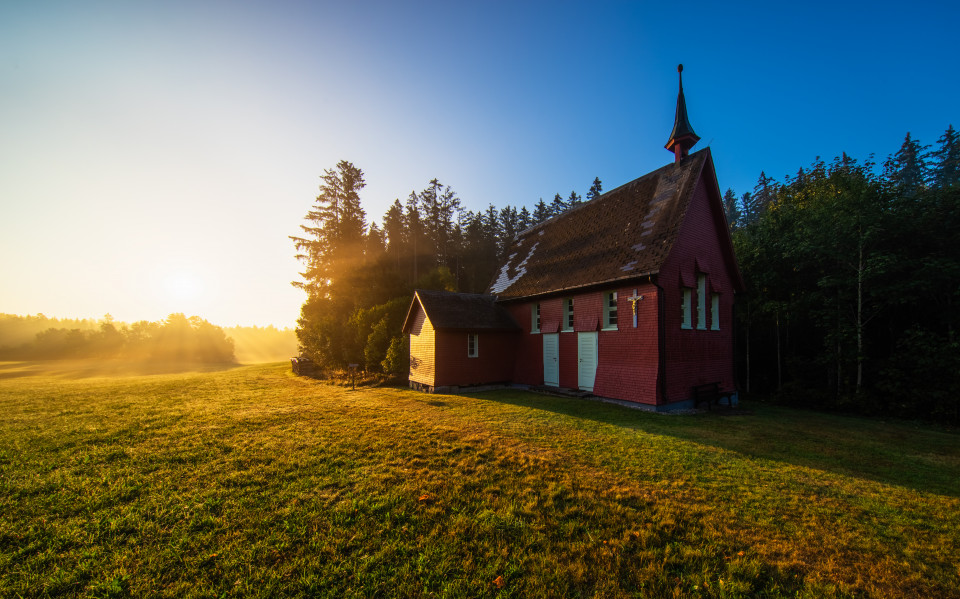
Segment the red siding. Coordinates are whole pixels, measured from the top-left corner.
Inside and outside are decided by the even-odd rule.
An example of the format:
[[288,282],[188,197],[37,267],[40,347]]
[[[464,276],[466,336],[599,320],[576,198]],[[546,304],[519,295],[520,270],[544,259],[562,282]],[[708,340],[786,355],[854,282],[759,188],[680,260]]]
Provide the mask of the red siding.
[[[666,397],[660,400],[665,403],[690,399],[692,386],[718,381],[725,390],[735,390],[733,372],[733,288],[730,265],[723,259],[718,228],[724,225],[719,211],[719,197],[711,203],[705,181],[701,177],[689,206],[677,240],[658,277],[658,282],[664,291],[666,375]],[[706,330],[697,329],[697,301],[696,276],[699,271],[707,275]],[[682,283],[684,279],[694,285],[692,296],[692,330],[681,330],[682,313],[681,309]],[[711,285],[720,288],[720,331],[711,330]]]
[[[618,289],[618,329],[614,331],[600,331],[599,336],[598,367],[593,393],[598,396],[650,404],[656,404],[659,354],[658,339],[658,304],[656,287],[648,282]],[[634,288],[644,298],[637,303],[637,327],[633,329],[632,304],[625,298],[632,297]]]
[[[593,393],[599,396],[651,404],[656,402],[658,355],[657,292],[655,285],[644,282],[629,287],[609,289],[618,291],[618,329],[614,331],[600,331],[598,335],[598,364]],[[602,326],[604,290],[573,294],[541,300],[541,332],[559,331],[563,310],[563,298],[574,297],[574,332],[559,332],[560,372],[560,386],[575,389],[578,384],[577,332],[598,331]],[[530,333],[532,307],[536,302],[513,304],[507,308],[524,329],[518,341],[516,366],[514,372],[514,382],[533,385],[543,384],[542,334]],[[634,329],[630,302],[626,298],[632,296],[634,288],[645,298],[638,303],[638,326]]]
[[478,356],[473,358],[467,357],[467,339],[468,331],[453,331],[441,330],[436,332],[436,350],[438,355],[444,358],[437,363],[435,386],[467,386],[484,384],[509,382],[512,375],[515,358],[517,333],[476,331],[478,338]]
[[543,368],[542,337],[540,333],[531,333],[532,317],[532,307],[536,302],[506,305],[505,307],[517,323],[521,325],[522,331],[516,339],[516,357],[512,380],[517,384],[536,385],[543,383]]

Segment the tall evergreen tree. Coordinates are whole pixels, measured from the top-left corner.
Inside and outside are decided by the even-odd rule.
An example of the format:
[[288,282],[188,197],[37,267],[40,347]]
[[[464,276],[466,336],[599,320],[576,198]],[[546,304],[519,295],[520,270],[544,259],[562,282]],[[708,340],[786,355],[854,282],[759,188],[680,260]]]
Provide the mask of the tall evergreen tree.
[[386,238],[386,251],[389,256],[391,261],[396,267],[398,274],[401,269],[401,263],[406,247],[406,235],[404,214],[403,207],[398,199],[395,200],[383,217],[383,232]]
[[532,218],[534,222],[538,224],[550,218],[551,214],[550,208],[541,197],[535,206]]
[[960,184],[960,137],[951,125],[938,140],[939,148],[931,154],[934,161],[932,166],[933,174],[933,185],[936,189],[945,190]]
[[334,169],[325,169],[316,203],[304,218],[309,223],[300,227],[306,235],[302,237],[291,237],[298,252],[297,257],[307,266],[301,274],[304,280],[292,282],[307,292],[307,298],[302,307],[296,333],[301,347],[305,353],[324,365],[343,364],[357,357],[359,349],[354,336],[346,323],[346,318],[364,299],[359,292],[363,289],[365,229],[365,214],[360,203],[359,191],[365,186],[363,172],[348,161],[340,161]]
[[500,239],[498,245],[498,256],[502,258],[505,257],[505,252],[512,241],[521,230],[519,223],[519,215],[515,208],[509,205],[500,210],[499,221],[499,225]]
[[444,186],[436,179],[432,179],[427,187],[418,196],[418,203],[423,226],[427,239],[431,245],[430,250],[435,266],[447,266],[448,247],[455,222],[455,216],[460,208],[460,200],[449,186]]
[[755,208],[751,192],[744,192],[739,201],[740,207],[740,222],[744,225],[749,225],[757,222],[758,216],[754,211]]
[[334,169],[325,169],[319,194],[316,198],[314,207],[304,217],[308,224],[300,225],[305,237],[290,236],[298,252],[297,258],[305,263],[306,269],[301,274],[303,281],[295,281],[294,285],[305,290],[310,295],[329,297],[336,285],[345,279],[352,269],[362,262],[365,227],[365,214],[360,203],[359,191],[366,186],[362,171],[349,162],[341,160]]
[[740,209],[738,205],[738,200],[732,188],[728,188],[723,197],[724,210],[728,226],[731,231],[737,229],[740,225]]
[[562,214],[568,207],[566,203],[563,199],[561,195],[557,193],[551,203],[549,207],[551,217],[552,216],[556,216]]
[[530,227],[533,223],[533,217],[527,207],[523,206],[519,212],[518,217],[518,222],[520,231],[524,230]]
[[581,196],[574,191],[576,190],[572,190],[566,202],[566,207],[568,210],[577,206],[582,203]]
[[751,213],[758,216],[764,213],[773,201],[777,192],[777,185],[774,179],[767,176],[762,170],[754,190],[752,200],[753,205],[751,208]]
[[596,176],[591,186],[586,195],[586,201],[589,201],[597,197],[602,194],[602,184],[599,178]]
[[928,176],[928,168],[925,153],[926,147],[921,145],[917,140],[911,138],[911,134],[908,132],[900,150],[886,161],[884,168],[884,179],[890,191],[895,194],[905,197],[913,197],[925,188]]
[[409,281],[413,284],[425,273],[429,270],[430,243],[427,237],[422,215],[420,209],[420,201],[416,192],[412,191],[406,200],[405,227],[407,232],[410,256],[410,276]]

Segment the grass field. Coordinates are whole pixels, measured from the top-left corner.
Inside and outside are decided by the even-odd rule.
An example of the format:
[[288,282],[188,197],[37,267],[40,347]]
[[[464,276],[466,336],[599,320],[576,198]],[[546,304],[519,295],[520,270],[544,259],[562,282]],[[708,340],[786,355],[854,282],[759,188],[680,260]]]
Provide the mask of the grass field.
[[747,415],[662,416],[596,403],[506,391],[464,396],[427,395],[400,389],[346,389],[292,376],[287,365],[242,367],[210,372],[152,374],[112,372],[111,378],[75,367],[52,373],[32,365],[6,363],[0,374],[0,596],[323,597],[823,597],[960,597],[960,435],[930,427],[839,417],[752,404]]

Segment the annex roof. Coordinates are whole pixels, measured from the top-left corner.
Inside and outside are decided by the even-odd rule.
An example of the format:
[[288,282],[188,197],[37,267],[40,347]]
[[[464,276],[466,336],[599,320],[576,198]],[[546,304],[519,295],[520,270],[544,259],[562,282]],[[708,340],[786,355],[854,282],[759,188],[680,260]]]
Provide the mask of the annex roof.
[[427,290],[416,290],[403,325],[403,333],[409,332],[416,314],[415,308],[419,304],[435,329],[470,330],[498,330],[502,331],[521,330],[506,310],[496,303],[496,295],[472,294]]
[[705,148],[602,195],[520,233],[511,245],[506,262],[496,273],[487,291],[502,300],[518,299],[656,274],[666,259],[678,235],[683,218],[705,165],[710,161],[710,148]]

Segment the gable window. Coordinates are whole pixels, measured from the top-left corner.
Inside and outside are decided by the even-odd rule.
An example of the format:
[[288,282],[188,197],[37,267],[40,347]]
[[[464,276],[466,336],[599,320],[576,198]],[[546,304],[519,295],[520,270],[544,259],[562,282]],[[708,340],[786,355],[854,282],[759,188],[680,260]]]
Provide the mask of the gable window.
[[617,315],[617,305],[618,293],[616,291],[604,293],[603,326],[604,329],[617,329],[618,318]]
[[711,330],[720,330],[720,325],[719,321],[720,319],[720,294],[714,293],[711,297]]
[[682,290],[681,313],[681,329],[692,329],[692,289],[688,287],[684,287]]
[[541,324],[540,315],[540,305],[541,304],[537,303],[531,306],[531,333],[539,333]]
[[706,329],[706,301],[707,297],[706,286],[706,275],[702,274],[698,274],[697,279],[697,329],[703,330]]
[[478,334],[474,333],[467,334],[467,356],[471,358],[478,357]]
[[566,298],[564,301],[564,321],[563,331],[572,331],[574,328],[574,298]]

